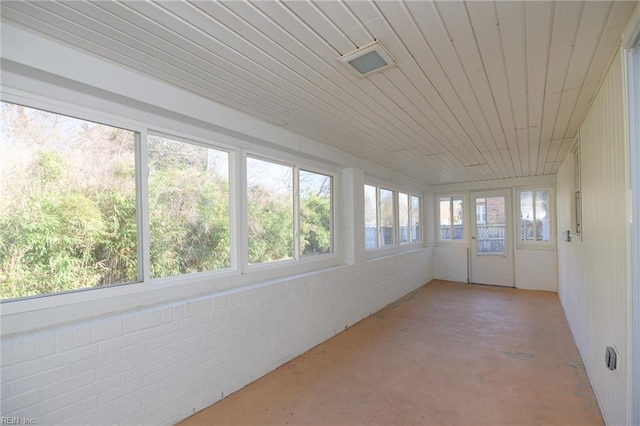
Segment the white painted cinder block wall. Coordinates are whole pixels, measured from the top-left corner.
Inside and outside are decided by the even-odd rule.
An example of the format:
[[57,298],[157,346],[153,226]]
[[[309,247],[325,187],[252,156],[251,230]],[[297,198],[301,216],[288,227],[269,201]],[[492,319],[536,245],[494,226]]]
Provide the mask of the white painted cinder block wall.
[[191,299],[70,324],[2,339],[2,416],[32,417],[38,425],[63,424],[170,424],[180,420],[226,396],[429,281],[430,249],[421,249],[410,253],[373,260],[273,282],[258,284]]
[[[364,258],[363,187],[365,173],[392,181],[390,171],[251,118],[83,54],[2,23],[3,95],[48,102],[44,97],[66,101],[80,110],[100,110],[109,116],[126,116],[130,121],[156,122],[168,127],[181,120],[181,115],[154,117],[158,110],[144,110],[146,104],[185,114],[190,123],[178,123],[196,133],[216,131],[223,139],[227,136],[307,155],[341,168],[340,231],[337,249],[343,257],[336,266],[281,277],[243,280],[242,275],[229,278],[237,286],[163,300],[157,295],[166,293],[167,288],[137,293],[119,300],[133,305],[124,310],[105,299],[110,308],[87,317],[90,307],[105,308],[91,300],[51,310],[56,316],[36,315],[36,322],[3,321],[1,348],[1,416],[27,418],[39,425],[62,424],[172,424],[219,400],[413,290],[432,280],[432,250],[429,246],[373,259]],[[51,323],[65,315],[66,310],[85,314],[65,323]],[[207,282],[179,286],[186,292],[195,287],[207,288]],[[11,309],[4,305],[1,314],[9,314]],[[75,293],[80,298],[93,292]],[[196,127],[206,123],[205,131]]]
[[[613,62],[594,102],[579,132],[582,179],[582,237],[574,235],[570,242],[558,241],[559,272],[558,292],[564,310],[607,424],[614,425],[631,424],[630,405],[639,403],[629,398],[630,356],[630,300],[631,284],[628,265],[629,231],[629,219],[627,215],[628,179],[628,162],[626,126],[625,90],[623,57],[619,52]],[[572,230],[572,197],[573,156],[570,155],[564,162],[557,176],[558,232]],[[619,355],[617,371],[609,371],[605,364],[605,349],[608,345],[614,347]]]

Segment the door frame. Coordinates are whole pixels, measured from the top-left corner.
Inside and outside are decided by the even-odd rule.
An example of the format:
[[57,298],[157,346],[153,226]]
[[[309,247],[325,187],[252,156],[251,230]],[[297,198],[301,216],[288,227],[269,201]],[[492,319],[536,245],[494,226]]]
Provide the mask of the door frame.
[[[513,190],[505,188],[504,189],[488,190],[477,190],[469,192],[469,220],[470,224],[469,271],[469,282],[474,284],[474,268],[477,276],[478,266],[477,261],[481,258],[489,259],[494,258],[504,258],[509,265],[507,271],[504,271],[504,280],[500,283],[486,283],[490,285],[496,285],[515,288],[515,281],[514,224]],[[505,252],[504,256],[491,255],[481,256],[477,256],[477,242],[476,237],[477,233],[476,202],[476,198],[481,198],[484,197],[505,197]]]

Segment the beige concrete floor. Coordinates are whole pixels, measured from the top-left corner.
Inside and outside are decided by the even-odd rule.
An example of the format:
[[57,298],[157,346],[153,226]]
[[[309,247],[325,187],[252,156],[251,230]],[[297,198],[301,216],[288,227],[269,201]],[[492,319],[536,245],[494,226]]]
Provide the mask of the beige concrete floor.
[[389,425],[601,425],[603,420],[556,294],[440,281],[434,281],[387,307],[232,395],[185,420],[181,425],[258,425],[283,424],[350,425],[366,424]]

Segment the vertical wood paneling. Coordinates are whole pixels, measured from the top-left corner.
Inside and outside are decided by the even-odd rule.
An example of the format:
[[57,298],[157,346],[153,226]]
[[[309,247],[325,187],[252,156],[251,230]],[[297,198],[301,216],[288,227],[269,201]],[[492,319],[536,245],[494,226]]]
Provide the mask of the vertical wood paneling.
[[[618,53],[580,130],[583,213],[583,240],[575,239],[570,243],[559,242],[560,279],[559,292],[568,319],[607,423],[612,424],[627,424],[626,411],[629,372],[628,347],[628,298],[629,280],[627,264],[627,251],[628,243],[626,210],[627,182],[626,176],[627,164],[625,132],[625,85],[622,78],[622,58]],[[558,176],[558,216],[559,232],[571,226],[571,155],[563,165]],[[613,346],[619,354],[617,371],[609,371],[604,364],[605,346]]]
[[550,291],[557,292],[557,254],[555,250],[537,250],[515,249],[515,287],[521,289]]
[[468,282],[468,251],[467,247],[436,246],[433,250],[433,275],[434,279],[439,279],[460,282]]

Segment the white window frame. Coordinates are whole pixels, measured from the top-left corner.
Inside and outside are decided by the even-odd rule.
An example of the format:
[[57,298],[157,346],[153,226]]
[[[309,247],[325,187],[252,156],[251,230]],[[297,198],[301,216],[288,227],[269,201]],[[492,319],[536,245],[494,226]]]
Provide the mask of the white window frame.
[[[424,211],[423,207],[424,203],[424,199],[423,196],[413,193],[409,192],[409,240],[410,240],[408,244],[421,244],[424,240],[424,231],[425,227],[424,220]],[[413,201],[414,196],[418,199],[418,222],[417,220],[418,227],[418,231],[417,236],[415,239],[412,237]]]
[[[398,211],[397,218],[397,236],[398,244],[402,246],[419,243],[423,240],[421,229],[417,239],[413,239],[412,234],[413,204],[413,198],[416,197],[419,199],[418,214],[418,224],[420,228],[422,228],[421,215],[422,217],[422,197],[413,192],[400,189],[396,191],[397,211]],[[407,229],[407,241],[401,242],[400,239],[400,194],[405,194],[407,197],[407,218],[408,222]]]
[[[158,131],[152,129],[148,129],[145,136],[140,144],[144,159],[141,163],[145,170],[141,167],[141,176],[146,176],[143,183],[144,195],[141,201],[145,207],[140,208],[140,213],[143,217],[143,239],[148,240],[143,254],[146,260],[144,264],[145,279],[153,282],[166,279],[174,279],[187,276],[205,274],[208,276],[213,273],[218,273],[228,271],[237,271],[237,260],[234,255],[234,242],[237,241],[237,230],[236,223],[233,212],[235,210],[234,201],[237,190],[237,186],[232,183],[236,180],[232,173],[232,165],[236,156],[236,152],[227,147],[222,147],[202,140],[190,139],[186,137]],[[149,208],[148,204],[149,198],[149,189],[148,185],[149,181],[148,152],[148,136],[158,136],[180,142],[194,145],[227,153],[229,174],[228,178],[229,192],[229,221],[230,255],[230,263],[229,267],[216,270],[211,270],[179,275],[177,276],[157,278],[151,278],[150,273],[150,247],[151,243],[150,238]]]
[[[516,236],[516,248],[537,249],[546,249],[550,250],[555,249],[556,239],[555,191],[554,188],[545,186],[543,187],[527,187],[517,188],[516,190],[515,205],[516,203],[515,229],[517,229]],[[520,230],[521,206],[521,193],[526,192],[532,192],[532,198],[534,206],[534,221],[535,219],[535,197],[536,191],[548,191],[549,197],[548,214],[549,212],[549,241],[522,241]],[[534,239],[536,234],[537,230],[534,226]]]
[[[320,260],[333,259],[337,258],[336,243],[336,208],[335,203],[336,199],[335,192],[337,177],[337,173],[315,165],[311,165],[307,163],[294,161],[294,156],[282,155],[288,159],[277,158],[272,155],[263,155],[254,151],[244,151],[242,155],[243,171],[242,175],[243,185],[241,189],[243,210],[242,221],[242,273],[266,271],[284,266],[290,269],[291,265],[312,263]],[[292,168],[293,201],[293,257],[264,263],[248,264],[248,242],[247,227],[248,213],[247,209],[248,203],[247,195],[246,166],[248,157],[258,160],[285,166]],[[331,226],[331,252],[309,256],[300,256],[300,211],[299,174],[300,170],[325,175],[331,177]]]
[[[0,318],[3,323],[2,334],[26,332],[57,324],[81,320],[91,316],[110,314],[147,305],[162,303],[204,293],[209,293],[338,266],[344,262],[341,246],[337,239],[340,234],[339,214],[342,181],[339,167],[276,149],[267,148],[254,142],[191,124],[169,120],[162,116],[149,113],[134,119],[125,116],[123,105],[86,97],[66,88],[58,88],[58,99],[13,88],[3,88],[2,101],[128,130],[139,134],[136,162],[137,219],[138,223],[138,268],[140,280],[136,282],[10,299],[0,300]],[[231,268],[156,279],[150,279],[150,243],[148,209],[148,151],[147,136],[150,133],[229,152],[229,167]],[[301,257],[298,261],[248,266],[242,253],[246,251],[246,209],[245,204],[246,178],[243,163],[248,151],[254,156],[278,162],[292,163],[302,169],[332,176],[332,253]]]
[[[394,247],[398,247],[398,239],[397,235],[398,223],[398,205],[397,196],[398,192],[396,190],[388,188],[385,184],[377,187],[377,203],[378,227],[377,232],[379,233],[378,240],[378,246],[382,249]],[[382,234],[383,224],[383,217],[382,200],[381,195],[382,191],[391,192],[392,208],[392,242],[389,244],[383,244],[383,238]]]
[[[376,224],[376,247],[364,247],[365,243],[363,240],[363,245],[367,258],[372,258],[397,252],[401,252],[414,249],[422,246],[424,239],[424,197],[422,193],[396,185],[392,185],[385,181],[370,178],[365,180],[364,185],[370,186],[375,188],[376,198],[375,202],[377,223]],[[394,214],[394,224],[393,228],[394,238],[394,243],[382,246],[381,237],[381,216],[380,193],[381,188],[393,192]],[[400,243],[399,238],[399,193],[407,194],[409,200],[408,210],[409,227],[408,234],[409,241]],[[418,197],[420,201],[418,213],[419,215],[418,221],[419,227],[418,239],[411,239],[412,197]]]
[[[437,243],[448,245],[463,245],[467,244],[467,230],[468,226],[467,219],[467,208],[468,202],[467,198],[464,194],[456,193],[451,194],[449,193],[443,193],[439,194],[435,194],[436,224]],[[442,239],[441,227],[440,206],[441,199],[449,198],[449,208],[451,220],[451,239]],[[463,230],[462,235],[462,239],[453,239],[453,229],[454,225],[453,220],[453,200],[462,200],[462,224]]]
[[[397,240],[399,245],[403,245],[407,244],[411,242],[411,195],[404,191],[398,191],[396,196],[397,204],[398,215],[397,217],[398,221],[397,228],[398,229],[397,236]],[[401,194],[405,196],[407,204],[406,206],[407,212],[405,219],[407,220],[407,233],[406,240],[401,240],[401,219],[403,218],[400,213],[400,202]]]

